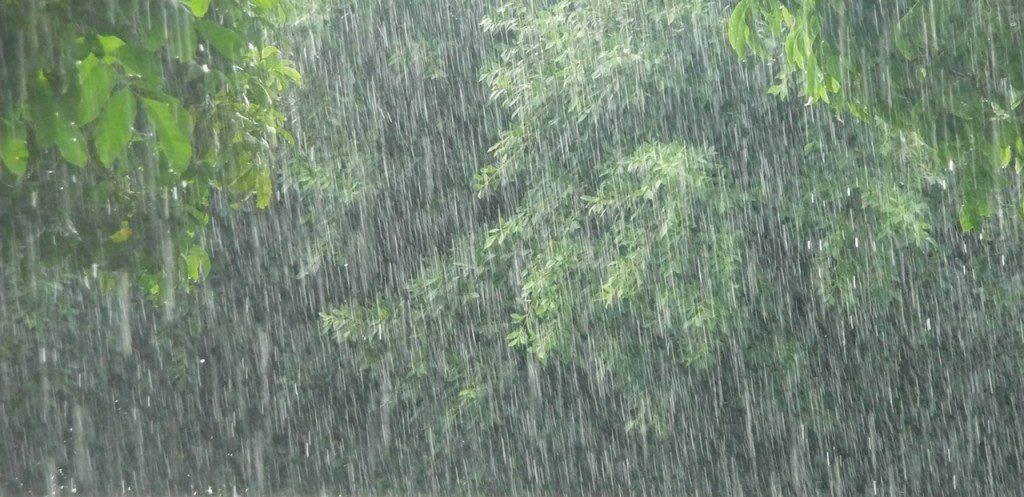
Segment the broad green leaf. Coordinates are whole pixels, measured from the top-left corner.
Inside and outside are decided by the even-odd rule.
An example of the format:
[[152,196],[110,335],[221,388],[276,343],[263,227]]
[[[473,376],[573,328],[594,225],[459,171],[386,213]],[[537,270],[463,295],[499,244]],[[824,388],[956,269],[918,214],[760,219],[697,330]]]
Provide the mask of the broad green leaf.
[[976,170],[972,172],[975,176],[969,176],[963,194],[963,202],[959,214],[959,218],[963,231],[970,232],[980,227],[985,218],[991,217],[993,210],[988,195],[992,187],[990,182],[991,178],[986,176],[984,166],[977,166]]
[[55,97],[53,93],[48,80],[41,71],[31,88],[28,109],[28,116],[30,120],[30,124],[33,129],[36,142],[38,146],[45,148],[54,144],[56,140],[56,125],[58,110]]
[[745,56],[747,40],[749,33],[749,27],[747,21],[747,16],[749,8],[748,0],[740,0],[733,10],[728,22],[728,39],[730,44],[740,57]]
[[912,37],[907,35],[907,26],[915,27],[915,21],[920,26],[920,21],[915,18],[921,11],[921,3],[917,2],[906,15],[899,19],[894,30],[894,40],[897,49],[905,59],[911,60],[917,57],[920,50],[917,37]]
[[196,32],[193,25],[194,21],[193,16],[185,12],[178,12],[169,16],[168,23],[168,31],[167,48],[170,55],[174,58],[183,61],[189,61],[194,58],[198,47],[198,40]]
[[129,42],[140,47],[145,50],[152,52],[157,52],[162,48],[167,40],[170,31],[164,25],[145,30],[134,38],[129,40]]
[[161,81],[163,76],[158,61],[153,53],[143,48],[133,45],[125,45],[118,50],[118,58],[124,67],[129,76],[154,81]]
[[211,0],[185,0],[188,6],[196,18],[201,18],[205,16],[210,6]]
[[107,63],[96,59],[91,53],[79,66],[79,79],[80,93],[78,109],[79,126],[88,124],[98,117],[110,96],[114,85],[115,73],[112,67]]
[[120,38],[116,36],[105,36],[101,35],[97,37],[103,49],[105,54],[109,55],[125,45],[125,42]]
[[980,220],[978,216],[974,214],[965,206],[961,208],[959,215],[959,219],[962,231],[969,232],[977,228],[980,224]]
[[85,166],[89,158],[87,143],[86,139],[82,132],[73,122],[63,115],[58,113],[55,117],[55,141],[62,157],[71,164],[81,167]]
[[27,167],[27,162],[29,154],[25,128],[19,124],[13,124],[5,123],[0,131],[0,158],[8,170],[16,176],[20,177],[25,174]]
[[154,126],[161,149],[168,160],[172,172],[177,175],[183,174],[191,162],[192,154],[192,130],[191,119],[185,109],[177,102],[170,104],[156,100],[144,99],[143,101],[150,120]]
[[201,226],[205,226],[209,224],[209,214],[206,212],[195,207],[187,204],[182,207],[192,218],[193,220]]
[[187,251],[183,256],[185,258],[187,275],[190,280],[194,282],[200,281],[201,277],[209,272],[210,262],[210,257],[204,248],[199,245],[191,245]]
[[239,59],[246,44],[245,39],[235,31],[215,22],[204,20],[198,20],[195,25],[199,32],[209,43],[212,47],[223,55],[233,60]]
[[296,84],[301,86],[302,82],[302,77],[298,70],[290,66],[282,65],[279,69],[279,73],[286,77]]
[[273,191],[273,183],[270,176],[270,171],[264,167],[258,174],[255,181],[255,189],[257,197],[257,208],[264,209],[268,207]]
[[133,126],[137,112],[134,95],[127,88],[114,93],[100,119],[97,124],[95,135],[95,146],[99,160],[103,166],[110,166],[130,142],[133,136]]

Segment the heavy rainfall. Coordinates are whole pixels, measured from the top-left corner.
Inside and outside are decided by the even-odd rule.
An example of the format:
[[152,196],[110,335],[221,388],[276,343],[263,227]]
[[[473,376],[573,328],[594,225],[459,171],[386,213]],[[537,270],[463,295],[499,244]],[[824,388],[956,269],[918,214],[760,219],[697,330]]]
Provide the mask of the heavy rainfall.
[[1024,5],[1009,0],[0,0],[0,496],[138,495],[399,496],[995,496],[1024,495],[1024,191]]

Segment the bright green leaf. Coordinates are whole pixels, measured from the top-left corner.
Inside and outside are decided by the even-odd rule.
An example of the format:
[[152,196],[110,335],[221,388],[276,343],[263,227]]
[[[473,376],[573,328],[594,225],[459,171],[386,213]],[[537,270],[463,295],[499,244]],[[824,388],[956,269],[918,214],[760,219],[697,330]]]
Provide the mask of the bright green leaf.
[[87,163],[89,158],[86,138],[78,127],[63,115],[58,114],[55,118],[55,141],[62,157],[71,164],[81,167]]
[[270,175],[270,171],[267,169],[262,169],[258,174],[255,181],[255,189],[257,197],[257,208],[264,209],[269,206],[270,199],[273,192],[273,184]]
[[192,132],[191,119],[185,109],[177,101],[172,105],[164,102],[148,99],[143,100],[150,120],[156,130],[157,136],[161,149],[168,160],[173,173],[179,175],[185,172],[191,162],[192,154]]
[[745,56],[747,41],[749,34],[749,27],[747,21],[747,16],[749,9],[749,5],[748,0],[740,0],[733,10],[728,22],[728,39],[730,44],[740,57]]
[[108,55],[116,51],[120,48],[125,45],[125,42],[120,38],[116,36],[105,36],[101,35],[97,37],[104,51],[104,53]]
[[186,3],[191,10],[193,14],[196,18],[201,18],[205,16],[210,6],[211,0],[185,0]]
[[245,39],[235,31],[215,22],[204,20],[198,20],[195,25],[201,35],[209,42],[212,47],[223,55],[233,60],[238,60],[246,44]]
[[79,66],[79,74],[80,96],[78,110],[79,125],[88,124],[98,117],[110,96],[114,85],[115,73],[112,67],[107,63],[96,59],[91,53]]
[[279,69],[280,74],[286,77],[296,84],[301,86],[302,80],[301,74],[294,68],[286,65],[282,65]]
[[163,79],[162,71],[154,54],[148,50],[134,45],[127,45],[122,47],[118,51],[118,58],[130,76],[152,81],[159,81]]
[[210,264],[210,257],[204,248],[199,245],[191,245],[188,250],[183,256],[185,258],[187,275],[190,280],[197,283],[209,270]]
[[27,161],[29,154],[25,128],[21,125],[9,124],[5,124],[0,130],[0,158],[8,170],[14,175],[19,177],[25,174],[27,167]]
[[109,237],[109,240],[113,243],[118,244],[127,242],[131,238],[133,231],[129,226],[127,221],[123,221],[120,229]]
[[127,88],[114,93],[97,124],[95,135],[95,145],[99,161],[105,166],[110,166],[129,143],[133,136],[133,124],[137,113],[134,95]]

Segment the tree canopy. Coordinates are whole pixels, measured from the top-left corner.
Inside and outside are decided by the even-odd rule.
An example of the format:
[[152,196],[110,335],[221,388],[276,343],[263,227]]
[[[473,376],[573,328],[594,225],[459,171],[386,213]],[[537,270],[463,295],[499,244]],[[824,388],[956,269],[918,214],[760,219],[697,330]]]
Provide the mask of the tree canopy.
[[286,89],[300,82],[300,75],[273,42],[272,34],[280,30],[295,7],[284,1],[145,0],[98,5],[64,0],[29,1],[13,0],[0,3],[0,74],[0,159],[5,167],[0,183],[2,244],[13,260],[28,265],[49,260],[102,270],[106,275],[128,270],[145,290],[158,297],[173,285],[198,282],[209,271],[210,259],[200,237],[209,220],[213,192],[223,192],[227,202],[239,203],[253,197],[258,207],[267,207],[273,194],[272,168],[276,144],[294,140],[284,126],[281,101]]
[[975,2],[908,0],[892,2],[821,2],[814,0],[741,0],[733,9],[728,28],[729,41],[741,57],[749,51],[761,57],[782,60],[778,81],[769,91],[784,96],[794,88],[807,103],[822,102],[862,119],[881,119],[894,128],[914,132],[930,146],[938,162],[957,170],[956,179],[963,200],[959,219],[964,230],[973,230],[996,211],[995,201],[1007,184],[1016,185],[1016,181],[999,170],[1015,163],[1018,174],[1024,150],[1024,110],[1024,57],[1019,49],[1024,41],[1020,28],[1024,15],[1012,2],[989,0]]

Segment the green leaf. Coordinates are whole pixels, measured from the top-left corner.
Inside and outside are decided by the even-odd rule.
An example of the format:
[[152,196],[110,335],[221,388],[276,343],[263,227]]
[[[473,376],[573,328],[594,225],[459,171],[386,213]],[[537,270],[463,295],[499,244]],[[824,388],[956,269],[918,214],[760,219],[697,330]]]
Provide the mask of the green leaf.
[[30,89],[30,98],[28,106],[28,117],[34,132],[35,141],[39,147],[46,148],[54,144],[56,137],[56,124],[58,111],[55,97],[46,76],[41,71]]
[[127,242],[131,238],[133,231],[130,227],[127,221],[123,221],[120,229],[109,237],[109,239],[112,243],[119,244]]
[[191,118],[179,102],[175,101],[171,104],[160,101],[148,99],[143,99],[149,118],[155,129],[160,146],[170,165],[171,171],[176,175],[183,174],[191,162],[192,154],[192,123]]
[[281,74],[289,79],[293,82],[298,85],[302,85],[302,78],[300,73],[295,68],[286,65],[282,65],[279,69],[280,74]]
[[746,50],[747,40],[749,36],[749,27],[747,21],[747,16],[750,8],[748,0],[741,0],[733,10],[728,22],[728,39],[730,44],[740,57],[744,57]]
[[110,166],[130,142],[133,136],[133,125],[137,112],[134,95],[127,88],[114,93],[97,124],[95,135],[95,146],[99,160],[103,166]]
[[912,25],[916,22],[919,27],[920,23],[919,20],[912,18],[919,15],[922,8],[920,2],[916,2],[908,13],[898,20],[895,27],[894,34],[896,48],[905,59],[911,60],[917,57],[920,51],[919,43],[917,39],[913,39],[907,35],[907,24]]
[[185,12],[176,12],[168,16],[168,29],[167,49],[172,58],[183,61],[189,61],[194,58],[198,47],[198,40],[196,32],[193,26],[194,20],[192,16]]
[[187,276],[191,281],[196,282],[200,281],[201,277],[207,273],[211,264],[209,255],[203,247],[199,245],[191,245],[188,250],[183,256],[185,259]]
[[0,133],[0,158],[8,170],[16,176],[20,177],[24,175],[27,169],[27,161],[29,154],[26,133],[24,126],[19,124],[15,124],[5,123]]
[[146,272],[141,274],[139,278],[139,283],[148,293],[152,297],[158,297],[161,293],[161,277],[155,274]]
[[78,109],[79,126],[90,123],[98,117],[110,96],[114,85],[115,73],[112,67],[107,63],[96,59],[94,55],[91,54],[79,64],[79,76],[80,95]]
[[120,38],[116,36],[107,36],[99,35],[97,37],[103,49],[105,54],[109,55],[125,45],[125,42]]
[[959,213],[959,219],[962,230],[966,232],[969,232],[975,229],[980,225],[980,218],[970,211],[965,207],[962,207]]
[[210,6],[211,0],[185,0],[185,2],[188,6],[196,18],[201,18],[205,16]]
[[237,60],[239,59],[246,44],[245,39],[235,31],[231,29],[212,21],[204,20],[198,20],[195,25],[200,34],[209,42],[212,47],[223,55],[232,60]]
[[150,51],[138,46],[132,45],[125,45],[118,50],[118,58],[122,64],[129,76],[151,81],[161,81],[163,76],[160,66],[154,54]]
[[992,206],[987,195],[992,185],[983,183],[987,178],[971,178],[973,184],[969,184],[966,190],[963,194],[963,201],[959,214],[959,220],[963,231],[968,232],[972,231],[980,227],[985,218],[991,217],[992,211]]
[[58,114],[55,118],[55,141],[62,157],[71,164],[81,167],[85,166],[89,159],[87,143],[86,139],[79,128],[62,114]]
[[770,87],[767,91],[768,94],[774,95],[784,99],[788,97],[788,88],[785,82],[781,82]]
[[273,183],[271,179],[269,169],[263,168],[258,174],[255,181],[255,189],[257,197],[257,208],[264,209],[269,206],[270,199],[273,192]]

